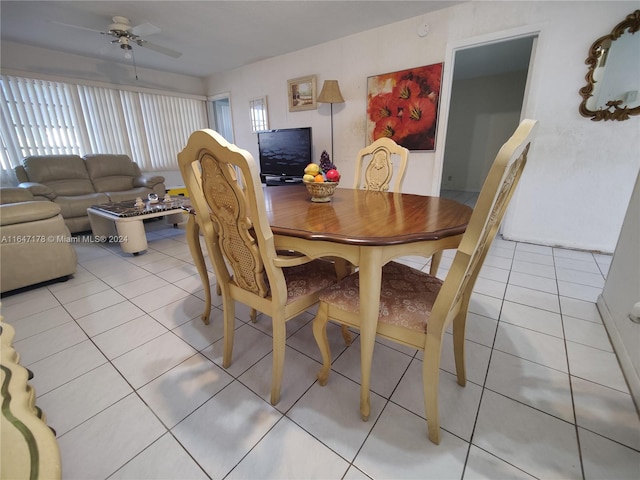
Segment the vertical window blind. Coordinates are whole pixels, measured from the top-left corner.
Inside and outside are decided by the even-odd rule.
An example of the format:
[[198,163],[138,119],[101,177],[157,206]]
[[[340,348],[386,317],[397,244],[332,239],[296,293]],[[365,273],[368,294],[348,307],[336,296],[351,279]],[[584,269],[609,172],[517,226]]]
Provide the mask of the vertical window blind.
[[33,155],[105,153],[123,153],[129,155],[145,171],[177,169],[177,155],[182,149],[193,131],[207,127],[206,100],[167,95],[120,90],[109,88],[61,83],[1,75],[0,80],[0,90],[2,94],[0,137],[0,161],[2,169],[7,170],[19,164],[23,157]]

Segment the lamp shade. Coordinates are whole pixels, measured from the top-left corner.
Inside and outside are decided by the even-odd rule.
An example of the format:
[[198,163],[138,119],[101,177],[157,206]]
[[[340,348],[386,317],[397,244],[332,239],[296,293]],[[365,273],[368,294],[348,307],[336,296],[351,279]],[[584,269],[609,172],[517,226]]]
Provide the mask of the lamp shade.
[[337,80],[325,80],[321,91],[317,99],[317,102],[324,103],[344,103],[345,101],[340,91],[339,86]]

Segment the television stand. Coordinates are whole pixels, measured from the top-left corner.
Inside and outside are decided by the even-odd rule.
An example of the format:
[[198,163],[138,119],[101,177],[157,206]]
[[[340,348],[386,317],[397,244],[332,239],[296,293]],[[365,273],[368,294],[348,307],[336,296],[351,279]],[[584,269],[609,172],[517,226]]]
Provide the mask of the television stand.
[[268,186],[278,186],[283,185],[298,184],[302,183],[302,177],[275,176],[264,175],[263,182]]

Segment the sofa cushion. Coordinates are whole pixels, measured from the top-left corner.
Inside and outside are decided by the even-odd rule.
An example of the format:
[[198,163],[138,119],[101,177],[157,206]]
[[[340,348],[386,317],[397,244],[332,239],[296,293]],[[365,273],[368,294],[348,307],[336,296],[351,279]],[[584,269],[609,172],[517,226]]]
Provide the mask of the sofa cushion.
[[0,208],[0,224],[4,226],[22,223],[32,222],[57,216],[60,212],[60,207],[52,202],[44,201],[26,201],[26,202],[3,204]]
[[83,156],[89,176],[97,192],[103,192],[129,190],[134,186],[134,179],[140,174],[137,166],[127,155],[107,154],[93,154]]
[[54,202],[60,206],[62,216],[66,219],[69,219],[75,217],[87,217],[86,209],[94,205],[109,203],[110,201],[109,197],[105,194],[101,193],[92,193],[94,194],[69,196],[58,196]]
[[16,203],[20,202],[31,201],[35,199],[29,189],[17,187],[4,187],[0,189],[0,204],[12,203]]
[[96,193],[89,177],[85,163],[82,158],[76,155],[48,155],[46,156],[33,156],[23,159],[22,164],[30,182],[35,182],[43,184],[49,187],[58,195],[79,195]]

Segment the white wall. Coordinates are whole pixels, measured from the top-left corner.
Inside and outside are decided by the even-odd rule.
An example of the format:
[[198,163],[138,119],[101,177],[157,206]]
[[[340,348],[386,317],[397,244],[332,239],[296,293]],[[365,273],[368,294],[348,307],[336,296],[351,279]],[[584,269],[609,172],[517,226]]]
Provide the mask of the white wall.
[[[640,163],[640,118],[636,117],[624,122],[593,122],[578,114],[579,90],[584,84],[588,49],[597,38],[606,34],[638,6],[637,2],[595,2],[483,1],[463,4],[379,28],[217,75],[208,79],[207,95],[230,91],[236,143],[258,157],[256,136],[250,132],[248,101],[252,98],[267,95],[271,128],[313,126],[315,157],[324,149],[330,150],[329,105],[320,104],[318,110],[288,113],[286,93],[287,79],[313,74],[318,74],[318,89],[325,79],[338,79],[346,104],[334,105],[334,159],[343,174],[343,185],[352,185],[355,154],[365,143],[366,81],[368,76],[445,61],[445,80],[450,77],[451,46],[524,29],[540,31],[524,114],[540,121],[537,140],[530,154],[529,162],[505,223],[504,234],[511,239],[574,248],[613,252]],[[434,194],[439,193],[441,165],[437,152],[412,152],[404,187],[407,192]],[[423,38],[416,35],[416,27],[424,18],[431,25],[430,34]],[[448,100],[445,95],[440,101],[439,129],[443,128]],[[443,84],[443,93],[447,95],[448,87]]]
[[200,95],[205,95],[205,81],[201,78],[141,68],[137,68],[138,79],[135,78],[133,66],[104,60],[99,57],[88,57],[63,53],[32,46],[3,41],[0,46],[1,50],[1,69],[3,74],[17,74],[24,72],[39,74],[52,80],[59,76],[62,82],[66,79],[85,80],[110,84],[176,92],[185,94]]

